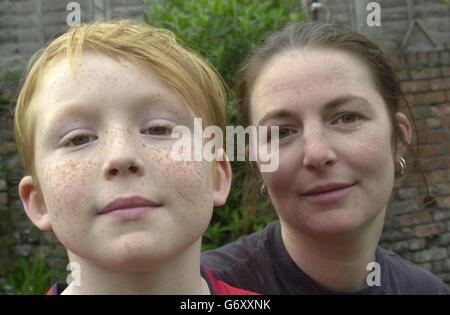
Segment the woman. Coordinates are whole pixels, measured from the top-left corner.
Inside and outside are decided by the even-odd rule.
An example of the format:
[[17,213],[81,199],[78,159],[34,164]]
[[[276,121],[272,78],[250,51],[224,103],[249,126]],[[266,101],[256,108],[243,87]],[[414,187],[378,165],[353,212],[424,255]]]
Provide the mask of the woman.
[[240,73],[240,108],[244,126],[279,126],[279,167],[275,172],[260,173],[263,184],[262,192],[266,191],[280,219],[268,225],[261,231],[203,255],[203,262],[221,278],[239,287],[267,294],[331,294],[338,293],[371,294],[449,294],[448,287],[431,273],[408,262],[391,252],[381,249],[378,245],[384,222],[387,204],[393,188],[395,175],[400,176],[405,172],[407,156],[411,151],[412,126],[406,115],[399,111],[400,89],[394,72],[377,46],[361,35],[337,26],[313,23],[290,26],[270,36],[255,52]]

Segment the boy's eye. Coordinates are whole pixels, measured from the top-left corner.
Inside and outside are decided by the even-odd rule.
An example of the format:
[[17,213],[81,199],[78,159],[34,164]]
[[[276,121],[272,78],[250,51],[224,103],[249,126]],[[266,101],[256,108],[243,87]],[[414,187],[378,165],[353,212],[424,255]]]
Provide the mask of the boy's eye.
[[[73,146],[79,146],[84,144],[88,142],[89,142],[89,138],[94,138],[93,136],[85,135],[76,135],[74,136],[66,142],[66,146],[68,144],[73,144]],[[84,141],[85,140],[87,141]]]
[[[172,131],[172,127],[168,126],[164,126],[162,125],[160,126],[155,126],[147,128],[144,131],[145,134],[147,134],[155,136],[166,136],[171,135]],[[148,134],[147,132],[148,130]]]

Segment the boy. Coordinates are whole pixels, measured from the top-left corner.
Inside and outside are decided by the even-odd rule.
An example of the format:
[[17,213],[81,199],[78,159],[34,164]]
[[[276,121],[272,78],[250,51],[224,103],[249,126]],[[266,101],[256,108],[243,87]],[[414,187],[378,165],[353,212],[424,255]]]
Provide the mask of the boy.
[[216,279],[208,270],[200,267],[201,238],[211,219],[213,207],[223,205],[230,191],[231,171],[227,158],[216,162],[175,161],[170,158],[170,150],[176,140],[171,137],[171,130],[177,126],[186,126],[193,130],[194,117],[201,117],[205,125],[217,125],[224,129],[224,93],[220,79],[205,61],[177,43],[170,32],[130,21],[95,23],[72,28],[49,44],[39,55],[29,71],[20,93],[15,112],[15,139],[27,173],[19,185],[19,194],[28,217],[42,231],[52,231],[67,250],[70,262],[79,268],[79,277],[69,285],[60,284],[50,289],[49,294],[248,294],[251,292],[234,288]]

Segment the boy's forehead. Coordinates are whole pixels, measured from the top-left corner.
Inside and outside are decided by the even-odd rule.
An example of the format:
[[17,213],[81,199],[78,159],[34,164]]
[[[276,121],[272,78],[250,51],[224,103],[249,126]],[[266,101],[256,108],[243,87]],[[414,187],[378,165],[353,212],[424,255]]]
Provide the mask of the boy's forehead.
[[94,80],[102,77],[106,79],[109,78],[114,79],[114,77],[126,75],[126,74],[151,75],[149,72],[145,73],[141,71],[135,66],[125,59],[114,59],[104,54],[92,52],[86,52],[77,57],[75,57],[71,60],[65,57],[60,57],[52,61],[47,67],[42,79],[51,85],[59,83],[64,84],[70,83],[72,81],[78,81],[88,79]]
[[149,94],[163,98],[181,98],[174,90],[164,82],[154,75],[148,70],[145,71],[125,60],[116,60],[108,56],[97,53],[85,53],[77,59],[72,69],[67,58],[60,58],[54,62],[47,68],[42,77],[36,91],[43,95],[48,103],[60,103],[75,100],[80,100],[93,98],[96,99],[113,94],[132,97],[141,94]]
[[99,63],[93,63],[90,55],[83,55],[77,61],[72,68],[67,58],[63,57],[57,58],[48,65],[39,81],[35,92],[31,101],[32,106],[37,106],[36,110],[39,114],[39,121],[46,121],[50,114],[60,109],[65,103],[83,103],[93,97],[101,97],[104,92],[104,88],[108,81],[105,77],[101,80],[101,75],[104,75],[114,69],[104,68],[100,71],[102,65],[99,58]]
[[64,111],[65,104],[71,104],[71,109],[81,105],[95,105],[107,100],[116,101],[122,100],[123,105],[144,100],[149,102],[166,100],[168,104],[177,103],[183,107],[185,111],[193,115],[193,111],[176,91],[149,71],[141,69],[127,60],[116,60],[106,55],[94,53],[86,53],[79,57],[72,70],[68,59],[60,57],[49,65],[39,83],[32,101],[35,106],[39,106],[38,110],[39,120],[48,125],[57,112]]

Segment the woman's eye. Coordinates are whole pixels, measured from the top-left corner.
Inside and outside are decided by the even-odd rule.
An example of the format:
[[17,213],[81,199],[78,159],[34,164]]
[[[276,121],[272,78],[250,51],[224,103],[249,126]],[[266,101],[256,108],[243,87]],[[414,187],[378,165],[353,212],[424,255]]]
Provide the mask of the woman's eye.
[[[283,128],[278,128],[278,140],[280,140],[287,137],[296,132],[294,129],[286,128],[281,127]],[[273,141],[275,139],[276,131],[271,129],[273,128],[271,127],[269,127],[267,131],[267,139],[266,139],[268,143]]]
[[349,124],[354,123],[362,118],[361,116],[355,113],[348,113],[343,115],[342,115],[335,121],[338,123]]
[[280,128],[279,131],[279,139],[280,139],[284,138],[292,134],[293,132],[294,134],[294,130],[287,128]]
[[172,131],[172,128],[168,126],[154,126],[145,129],[144,133],[151,135],[158,136],[164,136],[171,135]]
[[[71,146],[79,146],[89,142],[89,138],[94,138],[93,136],[85,135],[77,135],[73,137],[66,142],[66,147],[68,143],[69,144],[74,144]],[[85,140],[87,141],[84,141]]]

